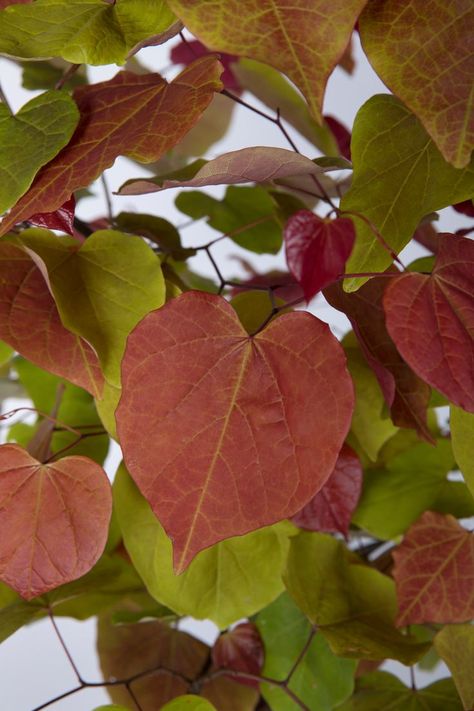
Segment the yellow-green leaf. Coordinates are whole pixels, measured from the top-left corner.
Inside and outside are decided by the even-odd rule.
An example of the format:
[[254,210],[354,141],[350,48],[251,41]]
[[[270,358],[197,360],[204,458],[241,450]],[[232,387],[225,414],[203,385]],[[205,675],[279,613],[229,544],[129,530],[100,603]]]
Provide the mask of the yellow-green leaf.
[[474,414],[466,412],[466,411],[451,404],[450,413],[450,424],[453,450],[456,461],[463,475],[465,482],[474,498]]
[[469,711],[474,707],[474,675],[473,671],[474,649],[474,626],[470,624],[461,624],[457,625],[446,625],[435,637],[434,644],[437,652],[447,665],[452,673],[453,679],[465,709]]

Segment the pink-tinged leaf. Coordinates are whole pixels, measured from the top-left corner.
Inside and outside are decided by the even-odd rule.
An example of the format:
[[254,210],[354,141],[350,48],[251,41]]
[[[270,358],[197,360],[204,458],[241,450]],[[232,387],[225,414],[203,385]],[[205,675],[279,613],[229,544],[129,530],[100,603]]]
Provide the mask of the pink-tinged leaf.
[[[171,49],[170,56],[171,61],[176,64],[182,64],[186,66],[193,62],[196,58],[209,55],[211,51],[205,47],[202,43],[197,40],[183,41]],[[241,91],[241,87],[230,66],[238,60],[238,56],[224,53],[219,53],[219,59],[224,68],[221,80],[226,88],[233,91]]]
[[175,571],[182,572],[198,552],[226,538],[243,534],[294,515],[316,494],[331,474],[350,424],[354,401],[353,388],[341,346],[323,323],[309,313],[300,312],[281,315],[255,336],[248,335],[230,304],[224,298],[201,292],[187,292],[147,315],[130,334],[122,364],[122,395],[116,414],[118,432],[127,468],[173,542]]
[[393,280],[386,290],[384,302],[388,330],[401,355],[419,376],[442,393],[452,402],[470,412],[474,411],[474,241],[449,234],[440,234],[439,249],[432,274],[406,273]]
[[324,291],[325,297],[332,306],[346,314],[350,320],[368,364],[375,373],[387,404],[390,409],[393,422],[398,426],[416,429],[419,435],[432,444],[433,439],[427,427],[427,409],[430,397],[430,387],[416,375],[399,353],[386,328],[382,299],[386,287],[391,280],[389,277],[373,277],[356,292],[350,293],[345,292],[340,284],[333,284]]
[[0,579],[28,600],[82,576],[90,570],[103,552],[107,538],[112,506],[111,488],[105,472],[97,463],[83,456],[71,456],[49,464],[41,464],[19,445],[0,445]]
[[222,85],[219,79],[222,67],[215,57],[209,56],[197,60],[169,84],[158,74],[150,73],[139,75],[126,71],[119,72],[112,80],[79,87],[73,93],[81,115],[78,126],[69,144],[49,163],[41,169],[27,193],[20,199],[0,225],[0,235],[4,234],[15,224],[39,212],[54,212],[78,189],[86,187],[112,165],[120,154],[145,163],[158,160],[165,152],[179,142],[196,122]]
[[351,133],[339,120],[334,117],[329,115],[325,115],[324,118],[336,141],[341,155],[349,161],[351,160],[351,150],[350,146],[351,142]]
[[417,522],[410,527],[402,543],[393,553],[395,564],[393,573],[396,583],[400,611],[397,621],[398,626],[421,623],[461,623],[474,619],[474,535],[461,527],[455,518],[428,511],[423,514]]
[[359,458],[349,446],[344,445],[340,453],[333,472],[319,493],[299,512],[292,519],[293,523],[299,527],[306,530],[326,532],[339,532],[347,536],[352,515],[357,506],[361,492],[363,472]]
[[56,305],[42,273],[25,251],[3,241],[0,245],[0,338],[29,360],[40,367],[68,380],[91,393],[95,397],[101,396],[103,385],[103,377],[96,353],[87,342],[69,331],[62,325]]
[[[257,628],[253,623],[247,622],[238,625],[230,631],[219,636],[212,650],[212,660],[215,667],[234,670],[256,675],[260,675],[264,662],[264,652],[263,643]],[[229,673],[229,677],[242,684],[256,688],[259,686],[258,682],[233,676]]]
[[322,219],[309,210],[300,210],[287,220],[284,232],[284,237],[287,261],[289,268],[297,282],[301,284],[305,297],[308,302],[321,290],[335,281],[343,274],[346,262],[350,255],[355,239],[355,230],[351,219],[346,218],[328,219]]
[[474,218],[474,203],[470,200],[465,200],[465,201],[455,204],[452,207],[458,212],[467,216]]
[[28,222],[35,226],[48,229],[61,231],[67,234],[74,235],[75,197],[72,195],[64,204],[55,211],[48,213],[38,213],[28,218]]

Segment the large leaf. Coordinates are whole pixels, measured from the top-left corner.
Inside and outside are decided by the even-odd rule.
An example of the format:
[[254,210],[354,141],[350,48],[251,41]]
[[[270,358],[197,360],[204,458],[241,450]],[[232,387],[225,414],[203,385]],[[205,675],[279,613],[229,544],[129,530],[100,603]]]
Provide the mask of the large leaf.
[[16,350],[38,366],[68,380],[85,389],[95,396],[99,396],[102,390],[103,378],[96,354],[87,342],[66,329],[61,322],[57,307],[43,276],[28,254],[17,247],[3,242],[0,247],[0,336]]
[[122,466],[118,472],[114,486],[114,498],[121,530],[128,553],[150,592],[156,599],[182,615],[189,615],[199,619],[212,619],[219,627],[224,628],[241,618],[250,616],[270,603],[283,589],[281,576],[288,549],[288,533],[286,524],[265,529],[224,541],[200,553],[191,563],[185,572],[178,576],[173,573],[172,545],[159,522]]
[[59,56],[70,62],[80,64],[123,64],[132,49],[144,40],[167,30],[176,18],[164,0],[117,0],[112,3],[101,0],[38,0],[30,5],[9,7],[0,14],[1,33],[0,38],[0,53],[17,57],[38,59]]
[[474,657],[474,627],[471,623],[462,625],[447,625],[437,634],[434,641],[435,649],[451,671],[455,683],[465,709],[469,710],[474,707],[474,677],[472,673],[472,664]]
[[[175,570],[181,573],[199,551],[230,536],[240,535],[293,515],[321,488],[332,471],[348,429],[353,407],[353,392],[342,349],[325,324],[307,313],[283,314],[255,336],[248,336],[231,306],[221,297],[199,292],[187,292],[146,316],[129,337],[122,367],[123,394],[116,414],[118,433],[129,471],[173,541]],[[145,450],[136,440],[137,430],[148,444]],[[301,407],[302,396],[311,407]]]
[[470,621],[474,616],[474,536],[459,525],[455,518],[427,511],[420,518],[408,531],[402,543],[393,553],[395,564],[393,575],[396,581],[400,612],[397,622],[400,625],[428,622],[450,623]]
[[376,0],[368,3],[361,17],[359,27],[363,46],[373,66],[386,85],[416,114],[446,159],[458,167],[465,167],[469,162],[474,144],[474,114],[472,110],[472,76],[474,72],[474,64],[471,44],[474,8],[470,0],[453,1],[439,0],[428,4],[423,0]]
[[[337,705],[346,699],[353,689],[353,679],[356,661],[334,656],[322,634],[316,633],[306,652],[302,657],[292,675],[289,687],[309,708],[321,711],[331,711]],[[256,622],[265,646],[265,664],[263,670],[265,676],[281,681],[285,680],[307,644],[311,630],[311,625],[289,596],[285,593],[257,616]],[[296,707],[293,701],[280,689],[272,685],[263,683],[261,687],[262,694],[273,711],[295,711]]]
[[104,548],[107,536],[112,502],[109,482],[102,468],[94,462],[83,457],[70,457],[48,464],[41,464],[19,446],[6,444],[0,447],[0,577],[26,599],[30,599],[83,575],[95,564]]
[[450,411],[450,423],[453,451],[457,464],[472,495],[474,498],[474,415],[452,405]]
[[79,114],[76,105],[69,95],[60,91],[48,91],[31,100],[20,109],[16,115],[12,115],[6,105],[0,102],[0,214],[10,208],[29,188],[38,170],[52,159],[69,141],[79,120]]
[[343,656],[376,660],[388,658],[396,659],[406,664],[413,664],[427,651],[428,645],[417,642],[412,636],[401,634],[394,625],[397,608],[394,583],[390,578],[350,557],[343,543],[321,533],[303,533],[291,540],[287,569],[284,578],[288,590],[298,606],[325,637],[334,653]]
[[388,330],[402,356],[419,376],[436,388],[455,404],[474,413],[474,294],[474,242],[466,238],[443,233],[433,272],[429,275],[409,273],[401,275],[388,286],[384,298],[384,306]]
[[[408,243],[423,217],[434,211],[471,197],[474,190],[474,160],[464,170],[456,169],[446,162],[416,117],[394,97],[389,95],[378,95],[368,100],[358,112],[354,125],[351,147],[354,175],[352,186],[340,203],[344,211],[361,213],[366,221],[353,215],[358,235],[352,255],[348,262],[347,271],[352,273],[382,271],[392,262],[392,256],[382,244],[376,233],[397,253]],[[360,287],[361,279],[346,281],[347,289],[352,291]]]
[[13,224],[39,212],[54,212],[77,190],[86,187],[114,162],[118,155],[126,155],[141,162],[154,162],[170,148],[177,143],[196,122],[213,97],[214,92],[221,89],[219,78],[222,67],[214,57],[206,57],[193,63],[169,84],[159,75],[151,73],[139,75],[126,71],[120,72],[111,80],[75,89],[74,96],[81,114],[81,120],[70,142],[37,176],[30,189],[17,204],[0,226],[0,234],[5,233]]
[[356,20],[366,0],[296,0],[290,5],[283,0],[217,0],[169,0],[169,4],[188,29],[211,49],[247,57],[269,64],[282,71],[295,83],[305,96],[314,116],[320,119],[320,111],[327,79],[346,49]]

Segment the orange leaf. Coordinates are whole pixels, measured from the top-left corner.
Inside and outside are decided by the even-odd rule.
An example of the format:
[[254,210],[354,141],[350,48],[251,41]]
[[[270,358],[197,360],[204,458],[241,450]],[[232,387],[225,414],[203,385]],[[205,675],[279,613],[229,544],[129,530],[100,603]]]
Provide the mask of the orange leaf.
[[92,182],[122,154],[145,163],[158,160],[162,154],[175,145],[197,121],[212,99],[215,92],[223,88],[219,78],[223,68],[214,56],[207,56],[191,64],[169,85],[159,74],[137,75],[127,71],[119,72],[112,80],[75,89],[74,96],[81,114],[80,122],[69,144],[48,164],[40,171],[28,192],[20,199],[0,226],[0,235],[4,234],[15,224],[38,212],[55,212],[77,189],[86,187]]
[[111,489],[106,474],[97,463],[83,456],[71,456],[50,464],[42,464],[17,445],[6,444],[0,446],[0,578],[27,600],[80,577],[90,570],[103,552],[107,537],[112,505]]
[[400,613],[396,623],[400,626],[419,623],[455,623],[469,621],[474,617],[474,536],[459,525],[455,518],[428,511],[423,514],[409,529],[402,543],[393,553],[395,564],[393,574],[396,582]]
[[199,292],[187,292],[146,316],[130,335],[122,365],[122,396],[116,414],[119,437],[128,469],[174,543],[175,570],[181,572],[199,551],[231,536],[240,535],[294,515],[321,488],[332,471],[350,424],[354,396],[342,349],[325,324],[308,313],[299,312],[282,315],[253,337],[248,335],[231,306],[221,297]]

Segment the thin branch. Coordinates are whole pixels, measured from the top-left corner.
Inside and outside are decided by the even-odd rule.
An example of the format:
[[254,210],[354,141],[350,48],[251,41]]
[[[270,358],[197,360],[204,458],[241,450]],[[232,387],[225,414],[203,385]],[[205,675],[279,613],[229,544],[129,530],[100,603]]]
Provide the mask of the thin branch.
[[56,90],[62,89],[67,82],[78,70],[81,66],[81,64],[71,64],[68,68],[63,74],[58,81],[55,86]]
[[125,684],[125,686],[128,693],[135,705],[138,710],[139,711],[143,711],[143,709],[141,705],[131,687],[130,683]]
[[80,433],[78,437],[70,443],[61,449],[54,453],[47,459],[42,463],[47,464],[66,452],[75,447],[80,442],[84,439],[91,437],[98,436],[103,436],[107,432],[103,429],[98,430],[100,431],[92,432]]
[[56,622],[51,607],[48,611],[49,618],[52,624],[53,628],[62,648],[65,653],[68,660],[75,674],[80,685],[85,684],[78,669],[61,634]]
[[110,224],[112,225],[114,224],[114,220],[113,207],[109,189],[106,178],[103,172],[100,179],[102,184],[105,199],[107,208],[108,219]]

